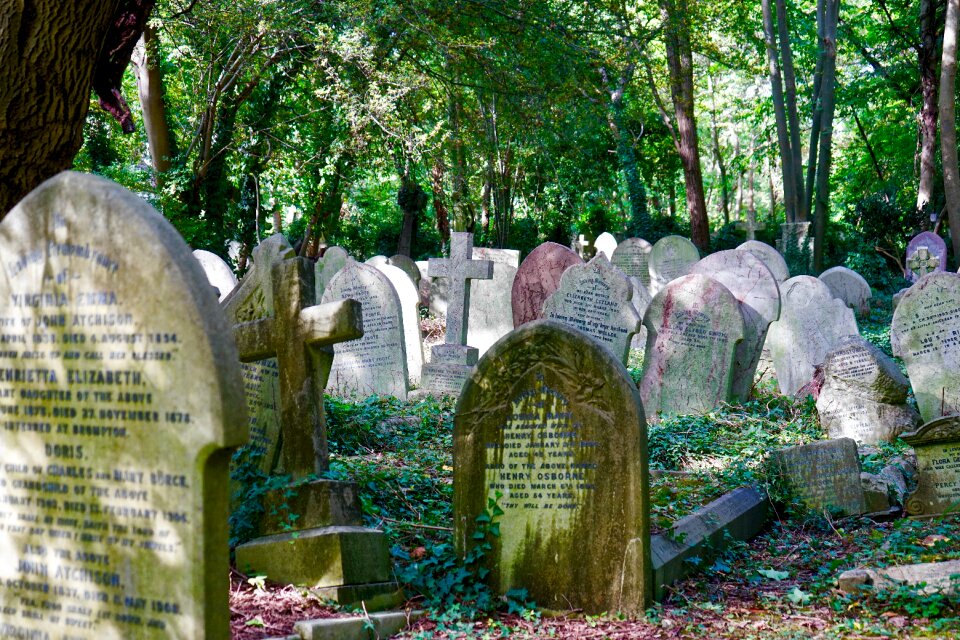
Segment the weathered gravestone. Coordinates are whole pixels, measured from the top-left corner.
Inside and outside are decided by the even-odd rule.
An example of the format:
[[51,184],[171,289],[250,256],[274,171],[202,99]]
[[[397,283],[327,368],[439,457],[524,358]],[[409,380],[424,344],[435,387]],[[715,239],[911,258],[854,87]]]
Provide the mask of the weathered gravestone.
[[388,265],[396,267],[400,269],[410,278],[414,285],[415,289],[419,289],[419,285],[422,278],[422,275],[418,266],[409,256],[398,254],[391,257],[386,261]]
[[629,277],[638,278],[645,288],[649,291],[650,286],[649,257],[652,247],[650,243],[640,238],[628,238],[620,243],[615,250],[611,259],[612,264],[617,267]]
[[472,259],[473,234],[454,231],[451,235],[450,259],[430,259],[430,272],[432,276],[447,280],[450,293],[448,305],[445,338],[444,344],[436,345],[431,349],[431,360],[423,369],[423,388],[429,392],[443,394],[458,395],[467,377],[477,362],[479,350],[466,344],[470,303],[471,280],[490,280],[493,276],[493,261]]
[[564,246],[551,242],[547,242],[536,247],[524,260],[517,272],[512,289],[512,307],[514,328],[542,317],[543,302],[558,288],[562,274],[569,267],[578,264],[583,264],[583,260],[575,253]]
[[402,269],[387,264],[376,267],[379,271],[385,275],[396,292],[400,303],[401,318],[407,362],[407,369],[409,385],[420,386],[424,357],[423,341],[419,321],[419,295],[415,286],[407,274]]
[[906,255],[906,278],[914,283],[923,276],[932,273],[946,270],[947,260],[947,249],[945,241],[938,235],[932,232],[926,231],[913,237],[907,246]]
[[376,255],[367,259],[364,263],[365,265],[376,267],[381,265],[388,264],[388,257],[381,255]]
[[362,306],[363,336],[357,339],[335,343],[333,347],[334,357],[327,384],[329,395],[351,397],[374,395],[386,395],[406,400],[409,387],[406,341],[400,299],[389,279],[376,267],[350,260],[347,265],[334,276],[323,294],[322,303],[350,299],[357,300]]
[[866,512],[860,475],[861,471],[856,442],[848,437],[843,439],[821,441],[776,451],[770,456],[774,471],[782,480],[786,488],[800,499],[811,509],[835,511],[845,515],[857,515]]
[[613,255],[618,246],[618,243],[615,236],[614,236],[608,232],[603,232],[598,235],[594,243],[595,255],[603,254],[608,261],[612,260]]
[[454,420],[454,533],[456,547],[461,556],[471,548],[478,520],[492,499],[503,512],[497,519],[500,535],[489,539],[494,547],[483,556],[491,586],[502,593],[523,587],[540,606],[557,609],[581,609],[589,615],[604,612],[641,613],[650,602],[652,590],[650,551],[646,430],[640,398],[630,376],[618,359],[580,332],[546,319],[518,328],[488,352],[465,385]]
[[[502,249],[482,247],[474,247],[473,252],[473,259],[482,260],[489,260],[493,262],[511,266],[515,269],[519,268],[520,260],[519,262],[520,251],[511,249]],[[478,285],[485,281],[477,280],[473,285]]]
[[429,261],[424,279],[429,283],[429,309],[430,313],[437,317],[445,317],[446,315],[449,302],[449,280],[444,277],[435,277],[429,272]]
[[779,285],[790,278],[789,268],[783,256],[773,247],[765,243],[756,240],[744,242],[736,248],[739,250],[746,250],[758,257],[770,270]]
[[780,292],[776,281],[768,267],[751,252],[740,250],[727,250],[708,255],[693,266],[691,272],[707,276],[723,284],[739,302],[744,322],[744,335],[735,352],[732,392],[734,398],[745,402],[749,397],[770,323],[776,321],[780,314]]
[[658,421],[661,414],[665,416],[705,413],[721,403],[731,400],[734,356],[737,345],[744,335],[744,322],[738,301],[724,285],[706,276],[695,274],[673,280],[653,298],[643,321],[648,333],[640,390],[648,421]]
[[639,329],[642,319],[631,303],[633,295],[633,286],[620,270],[611,265],[604,254],[599,253],[586,265],[574,265],[564,272],[559,287],[544,303],[543,317],[577,329],[588,335],[606,348],[623,363],[626,364],[632,337]]
[[691,241],[683,237],[673,235],[662,238],[656,242],[651,250],[648,263],[651,285],[651,294],[655,295],[668,283],[673,280],[689,273],[689,268],[700,259],[699,251]]
[[172,226],[142,200],[117,185],[92,176],[64,172],[40,185],[8,214],[0,225],[0,413],[3,417],[0,439],[0,549],[0,636],[7,638],[126,639],[229,638],[227,510],[227,451],[247,439],[236,347],[202,270]]
[[633,349],[644,350],[646,346],[647,332],[642,323],[644,317],[652,299],[648,289],[638,277],[629,277],[632,287],[633,295],[630,301],[636,311],[640,321],[638,331],[634,334],[629,348]]
[[827,354],[837,346],[842,338],[858,334],[857,324],[852,311],[841,301],[835,298],[823,282],[810,276],[801,275],[787,280],[781,287],[781,318],[770,325],[767,342],[775,368],[780,391],[785,395],[793,395],[813,379],[815,367],[822,364]]
[[922,278],[905,293],[893,315],[891,330],[891,343],[894,353],[904,361],[922,419],[927,422],[944,415],[960,412],[960,275],[947,272],[936,272]]
[[908,496],[904,506],[909,515],[934,515],[944,513],[957,513],[960,509],[960,415],[952,414],[929,421],[916,431],[903,434],[901,438],[915,449],[918,463],[918,485],[916,490]]
[[843,301],[860,317],[868,317],[870,312],[870,301],[872,294],[870,286],[860,274],[848,268],[841,266],[837,266],[823,272],[819,277],[828,287],[835,297]]
[[219,300],[223,300],[233,289],[237,285],[238,281],[236,276],[224,260],[215,254],[204,250],[194,250],[193,254],[203,269],[211,286],[217,290]]
[[[279,411],[281,436],[280,467],[293,481],[263,496],[264,515],[255,538],[236,547],[236,564],[241,571],[262,574],[274,580],[317,588],[320,595],[344,603],[366,602],[368,608],[394,604],[401,596],[393,579],[387,543],[381,532],[362,528],[357,487],[352,483],[329,480],[309,480],[329,468],[322,396],[335,357],[329,346],[362,335],[361,303],[347,298],[315,306],[314,269],[305,258],[279,256],[273,263],[269,306],[274,313],[256,317],[233,328],[242,361],[277,358],[280,382]],[[265,297],[267,293],[241,285],[234,295]],[[338,289],[335,278],[326,294]]]
[[322,299],[323,294],[328,284],[339,271],[345,267],[350,257],[346,251],[340,247],[334,246],[326,249],[322,257],[317,261],[315,274],[316,294],[317,299]]
[[836,347],[826,356],[823,367],[824,381],[816,403],[821,423],[831,438],[849,437],[861,444],[875,444],[883,441],[894,442],[900,433],[911,430],[919,424],[920,416],[907,402],[909,383],[892,359],[860,336],[850,336],[840,340]]
[[[471,286],[469,309],[469,321],[467,333],[467,344],[476,348],[480,357],[499,339],[513,330],[512,299],[512,287],[517,271],[516,267],[492,259],[493,265],[493,277],[489,280],[475,280]],[[489,255],[487,252],[480,255]]]

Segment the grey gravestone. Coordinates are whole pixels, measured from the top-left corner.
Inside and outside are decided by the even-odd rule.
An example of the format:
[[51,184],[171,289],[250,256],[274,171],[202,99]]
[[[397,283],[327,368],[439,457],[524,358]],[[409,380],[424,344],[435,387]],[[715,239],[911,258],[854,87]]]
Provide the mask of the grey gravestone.
[[408,381],[411,386],[420,386],[424,355],[423,342],[419,320],[419,295],[407,273],[397,267],[387,264],[376,267],[387,277],[399,297],[401,316],[407,361]]
[[638,279],[649,292],[650,285],[649,256],[653,246],[645,240],[638,238],[630,238],[621,242],[615,250],[611,259],[612,264],[617,267],[629,277]]
[[618,246],[618,243],[615,236],[614,236],[608,232],[603,232],[594,240],[595,255],[604,254],[608,261],[612,260],[613,255]]
[[[474,247],[473,252],[473,258],[479,260],[489,260],[493,262],[511,266],[516,270],[519,266],[519,261],[520,251],[511,249],[501,249],[481,247]],[[473,284],[479,284],[479,282]]]
[[6,340],[0,355],[0,409],[5,421],[0,434],[0,483],[4,487],[0,518],[1,635],[8,638],[138,639],[201,638],[224,640],[230,637],[228,604],[227,481],[228,449],[246,441],[246,422],[236,348],[203,271],[173,227],[140,198],[111,182],[85,174],[63,173],[41,184],[0,222],[0,331]]
[[650,253],[648,266],[651,284],[651,294],[655,295],[668,283],[673,280],[689,273],[689,269],[700,259],[699,251],[691,241],[681,236],[672,235],[662,238],[655,243]]
[[472,545],[477,518],[488,508],[488,500],[495,500],[503,513],[497,520],[501,534],[491,540],[493,548],[484,554],[489,583],[501,593],[524,587],[539,606],[567,610],[574,607],[588,614],[604,612],[641,613],[651,601],[652,579],[650,556],[646,430],[640,398],[630,376],[619,360],[584,334],[545,319],[518,328],[487,353],[465,385],[454,420],[454,533],[457,550],[462,556]]
[[732,389],[733,397],[746,402],[750,394],[770,323],[776,321],[780,315],[780,292],[776,281],[769,269],[762,261],[749,251],[737,250],[727,250],[708,255],[693,266],[691,272],[711,277],[725,286],[740,303],[744,322],[744,337],[736,349]]
[[480,357],[498,340],[513,330],[513,321],[511,304],[513,283],[517,272],[517,267],[493,260],[493,278],[489,280],[475,280],[471,287],[467,344],[476,348]]
[[420,270],[416,262],[412,260],[409,256],[398,254],[391,257],[387,260],[387,264],[401,269],[411,280],[416,288],[418,288],[422,277]]
[[868,317],[870,312],[870,301],[872,294],[870,286],[865,279],[856,272],[843,266],[837,266],[823,272],[819,277],[828,287],[836,298],[842,300],[860,317]]
[[350,257],[345,249],[335,246],[326,249],[323,255],[318,261],[316,265],[315,281],[316,287],[316,299],[322,299],[323,294],[327,286],[332,279],[346,264]]
[[731,399],[735,350],[744,333],[744,323],[738,302],[726,287],[711,278],[699,274],[684,276],[672,281],[653,298],[643,321],[648,333],[640,391],[649,422],[659,421],[659,414],[667,416],[704,413]]
[[882,441],[894,442],[900,433],[914,429],[920,422],[920,415],[906,403],[910,384],[892,359],[860,336],[850,336],[842,339],[826,357],[823,367],[824,381],[817,400],[817,407],[821,423],[831,438],[849,437],[861,444],[875,444]]
[[890,337],[893,353],[904,361],[921,416],[926,423],[943,415],[960,412],[960,275],[947,272],[936,272],[922,278],[904,294],[893,315]]
[[779,285],[790,278],[789,268],[783,256],[773,247],[765,243],[753,240],[745,242],[737,247],[738,250],[747,250],[763,261],[770,270]]
[[930,273],[946,270],[947,262],[947,249],[945,241],[938,235],[932,232],[925,231],[912,238],[908,245],[906,252],[906,278],[912,282],[916,282],[919,278]]
[[407,367],[406,341],[400,299],[389,279],[376,267],[350,260],[346,266],[336,274],[327,287],[322,299],[323,303],[349,299],[357,300],[362,306],[363,337],[338,343],[333,346],[334,356],[327,386],[327,393],[341,397],[352,397],[372,395],[385,395],[407,400],[409,374]]
[[387,257],[382,255],[377,255],[369,258],[364,262],[364,264],[375,267],[389,263]]
[[493,276],[493,261],[472,259],[473,234],[453,232],[451,236],[450,259],[431,259],[429,269],[431,277],[447,280],[450,294],[448,303],[445,339],[444,344],[434,346],[431,351],[431,361],[424,367],[423,388],[429,392],[457,396],[463,384],[477,362],[478,350],[466,344],[469,320],[471,280],[490,280]]
[[641,321],[637,333],[633,336],[630,347],[632,349],[644,350],[646,346],[647,331],[642,322],[652,298],[646,285],[637,277],[628,277],[632,285],[633,295],[631,299],[631,303],[636,311]]
[[954,596],[958,593],[958,582],[956,576],[960,574],[960,560],[892,566],[878,569],[854,569],[846,571],[838,576],[838,588],[844,592],[858,594],[864,586],[868,588],[867,594],[883,590],[890,592],[905,590],[920,596],[939,594]]
[[842,338],[858,334],[857,324],[852,311],[841,301],[835,298],[825,284],[816,278],[801,275],[790,279],[781,286],[781,315],[779,320],[770,325],[767,342],[775,368],[780,391],[785,395],[794,395],[813,379],[815,367],[822,364],[827,354],[837,346]]
[[620,270],[612,266],[602,252],[585,265],[574,265],[564,272],[559,287],[544,303],[543,316],[579,330],[593,338],[626,365],[632,337],[639,329],[642,319],[630,302],[633,296],[633,286]]
[[429,284],[429,310],[432,315],[439,317],[445,317],[447,312],[449,301],[449,279],[442,277],[435,277],[430,274],[429,265],[425,273],[424,280],[428,280]]
[[960,415],[952,414],[930,421],[914,432],[903,434],[902,439],[915,449],[918,463],[918,485],[916,490],[908,496],[905,505],[907,513],[911,515],[932,515],[944,513],[955,513],[960,511]]
[[227,263],[221,258],[215,254],[204,250],[194,250],[193,254],[203,269],[209,282],[217,291],[219,300],[223,300],[236,286],[238,283],[237,277]]
[[855,441],[849,438],[842,438],[782,449],[772,454],[773,470],[781,477],[788,490],[799,497],[810,508],[816,510],[835,510],[846,515],[857,515],[865,512],[865,505],[860,476],[861,469]]
[[583,260],[571,250],[561,245],[551,242],[538,245],[525,259],[518,270],[514,282],[511,296],[514,328],[542,317],[543,302],[558,288],[562,274],[569,267],[578,264],[583,264]]

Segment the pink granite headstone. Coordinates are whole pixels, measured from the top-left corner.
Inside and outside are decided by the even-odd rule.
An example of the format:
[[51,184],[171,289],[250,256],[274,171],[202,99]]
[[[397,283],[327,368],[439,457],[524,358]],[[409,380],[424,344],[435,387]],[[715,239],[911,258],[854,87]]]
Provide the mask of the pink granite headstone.
[[573,250],[556,243],[548,242],[537,247],[525,258],[517,272],[512,289],[512,301],[514,328],[542,317],[543,305],[546,299],[558,289],[561,277],[564,271],[571,266],[585,263]]

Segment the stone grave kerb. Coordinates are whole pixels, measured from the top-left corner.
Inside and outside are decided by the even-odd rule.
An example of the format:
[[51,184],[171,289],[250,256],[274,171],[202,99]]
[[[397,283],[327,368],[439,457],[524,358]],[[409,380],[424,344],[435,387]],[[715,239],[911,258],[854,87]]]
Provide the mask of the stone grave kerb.
[[470,289],[470,279],[493,279],[493,260],[472,260],[473,244],[473,233],[453,232],[451,236],[450,258],[445,259],[431,258],[429,262],[429,277],[446,277],[449,282],[449,304],[446,319],[445,345],[466,346]]

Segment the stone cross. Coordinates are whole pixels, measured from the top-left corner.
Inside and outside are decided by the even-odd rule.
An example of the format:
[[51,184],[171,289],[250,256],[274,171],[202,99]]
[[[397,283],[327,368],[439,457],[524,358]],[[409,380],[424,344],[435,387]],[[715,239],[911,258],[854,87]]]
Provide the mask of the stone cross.
[[575,242],[573,248],[582,259],[591,245],[591,241],[587,240],[583,234],[580,234]]
[[748,213],[748,219],[745,221],[736,222],[736,227],[741,230],[746,230],[746,235],[748,240],[755,240],[755,231],[764,230],[767,226],[762,222],[757,222],[755,218],[755,212]]
[[927,246],[920,246],[908,260],[907,264],[910,270],[918,276],[922,276],[937,270],[941,262],[939,257],[931,253]]
[[363,336],[361,306],[356,300],[348,299],[315,306],[314,271],[305,258],[291,258],[276,262],[271,269],[274,317],[263,318],[235,325],[234,330],[241,362],[249,362],[276,357],[280,376],[281,465],[285,472],[297,478],[327,470],[328,456],[322,400],[333,357],[330,345]]
[[470,287],[470,279],[486,280],[493,278],[493,262],[489,260],[472,260],[473,233],[453,232],[451,236],[450,259],[430,258],[429,263],[429,277],[446,277],[449,282],[449,297],[445,340],[445,344],[466,345]]

